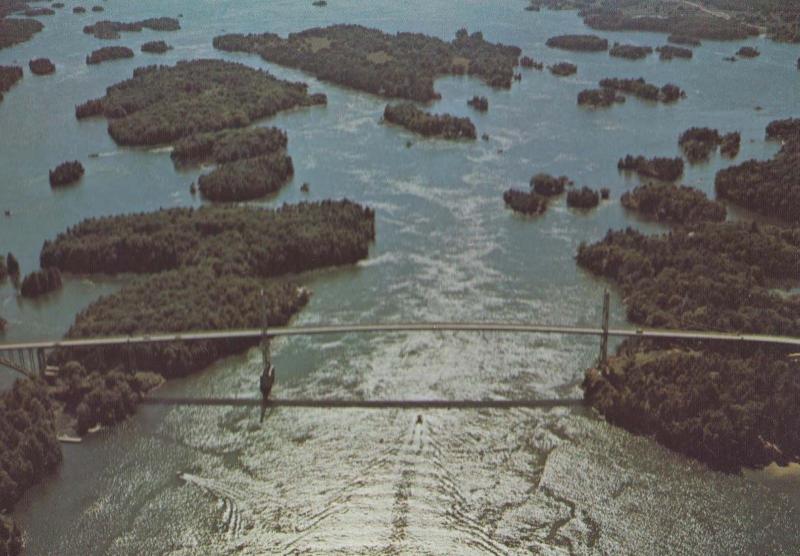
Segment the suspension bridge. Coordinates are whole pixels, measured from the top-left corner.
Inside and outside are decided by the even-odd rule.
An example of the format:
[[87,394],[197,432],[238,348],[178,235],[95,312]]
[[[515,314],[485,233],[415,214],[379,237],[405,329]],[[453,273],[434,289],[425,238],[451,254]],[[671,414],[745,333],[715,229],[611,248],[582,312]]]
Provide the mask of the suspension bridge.
[[409,322],[311,325],[253,328],[249,329],[159,333],[104,337],[67,339],[10,343],[0,343],[0,365],[4,366],[29,377],[43,374],[47,369],[47,354],[54,350],[75,348],[124,347],[151,344],[241,339],[264,340],[281,337],[329,335],[406,333],[421,332],[511,333],[520,334],[548,334],[574,336],[600,336],[599,362],[607,361],[608,338],[640,338],[674,340],[688,340],[777,345],[800,349],[800,338],[788,336],[734,333],[711,331],[699,331],[609,327],[609,296],[605,294],[601,326],[597,327],[510,322]]

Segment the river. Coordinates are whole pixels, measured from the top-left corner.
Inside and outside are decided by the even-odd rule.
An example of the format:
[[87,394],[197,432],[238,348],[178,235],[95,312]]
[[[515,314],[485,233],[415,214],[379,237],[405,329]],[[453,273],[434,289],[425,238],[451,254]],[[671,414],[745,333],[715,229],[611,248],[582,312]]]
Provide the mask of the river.
[[[54,77],[26,76],[0,103],[0,205],[13,215],[0,218],[0,250],[15,252],[25,273],[37,266],[41,243],[86,217],[198,204],[188,189],[201,170],[176,172],[166,152],[115,147],[102,120],[75,121],[73,108],[144,65],[205,56],[240,61],[328,94],[328,106],[283,113],[264,122],[287,130],[296,176],[281,192],[258,205],[345,197],[376,208],[377,238],[367,259],[357,266],[297,276],[314,294],[296,323],[426,320],[506,320],[597,325],[605,283],[578,269],[573,259],[580,241],[598,241],[608,229],[632,226],[653,234],[666,229],[627,215],[617,200],[639,182],[618,174],[615,161],[626,154],[677,156],[677,135],[694,124],[743,133],[741,159],[771,157],[778,145],[763,142],[766,123],[792,115],[800,100],[797,47],[756,38],[740,43],[704,42],[691,61],[628,60],[548,49],[543,43],[554,34],[588,32],[575,12],[524,12],[524,2],[491,0],[332,1],[317,9],[309,1],[107,0],[104,14],[74,15],[68,7],[43,20],[47,28],[28,43],[0,51],[0,65],[47,55],[57,64]],[[28,492],[14,513],[26,531],[28,554],[229,554],[297,553],[796,554],[800,549],[800,479],[796,472],[750,472],[737,476],[721,474],[609,425],[585,408],[490,410],[277,409],[259,426],[256,408],[143,408],[124,424],[65,447],[60,472]],[[579,398],[582,375],[598,353],[597,339],[569,337],[422,333],[285,339],[275,342],[276,396],[393,399]],[[252,55],[215,52],[210,39],[221,32],[289,32],[341,22],[452,38],[459,27],[482,31],[487,40],[516,45],[535,60],[577,62],[579,74],[565,79],[527,69],[511,90],[494,90],[469,77],[449,77],[435,82],[442,97],[430,110],[468,116],[490,140],[455,144],[423,139],[379,122],[386,100],[317,81],[304,73],[268,64]],[[68,277],[64,289],[35,302],[18,298],[8,283],[0,287],[0,312],[10,323],[6,341],[63,335],[78,310],[127,281],[123,278]],[[588,213],[574,212],[560,199],[539,219],[520,218],[503,207],[502,192],[510,186],[523,188],[538,171],[568,176],[578,184],[611,189],[611,201]],[[261,357],[253,351],[221,361],[201,374],[167,384],[161,395],[255,397]],[[687,91],[687,98],[669,107],[631,99],[608,110],[579,110],[575,96],[604,77],[641,77],[659,85],[672,81]],[[181,14],[181,32],[124,33],[116,43],[134,48],[136,58],[86,67],[84,57],[103,42],[81,32],[82,25],[103,18],[124,21]],[[69,159],[81,159],[87,172],[77,187],[51,192],[46,171]],[[713,195],[714,173],[730,163],[715,156],[708,164],[688,167],[683,181]],[[608,40],[658,46],[666,37],[647,33],[602,33]],[[143,41],[163,39],[176,47],[162,57],[138,52]],[[744,43],[760,48],[759,59],[724,63]],[[612,289],[612,322],[625,324],[623,302]],[[477,113],[465,104],[475,94],[489,98],[489,112]]]

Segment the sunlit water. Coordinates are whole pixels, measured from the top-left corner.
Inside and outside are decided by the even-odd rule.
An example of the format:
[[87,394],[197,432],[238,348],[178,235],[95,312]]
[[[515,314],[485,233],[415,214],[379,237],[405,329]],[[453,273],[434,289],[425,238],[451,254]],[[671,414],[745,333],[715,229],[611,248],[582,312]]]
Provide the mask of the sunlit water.
[[[0,251],[14,251],[26,272],[36,267],[42,242],[86,217],[200,203],[187,190],[200,171],[176,172],[166,152],[116,148],[100,120],[76,122],[73,107],[129,75],[136,66],[201,57],[220,57],[264,68],[328,94],[328,106],[285,113],[266,122],[287,130],[296,172],[293,182],[263,204],[346,197],[376,208],[377,238],[368,259],[357,266],[296,277],[315,292],[298,323],[479,319],[596,325],[604,283],[577,269],[573,257],[579,242],[599,240],[608,228],[631,226],[653,233],[664,228],[626,215],[617,200],[638,181],[618,175],[615,161],[626,154],[676,155],[679,132],[696,124],[743,132],[741,159],[770,157],[778,147],[763,142],[765,125],[774,118],[791,116],[800,99],[797,48],[754,38],[762,57],[733,64],[721,62],[741,44],[706,42],[689,62],[630,61],[547,49],[543,42],[553,34],[586,31],[575,13],[524,12],[524,2],[470,1],[442,2],[330,1],[328,8],[312,8],[309,1],[107,1],[105,14],[73,15],[70,2],[31,42],[0,52],[0,65],[48,55],[58,68],[52,77],[25,76],[0,105],[0,209],[11,209],[13,217],[0,219]],[[26,530],[29,554],[181,554],[293,552],[392,553],[777,553],[794,554],[800,549],[800,482],[795,471],[725,476],[608,425],[585,409],[517,410],[277,410],[259,427],[255,408],[144,408],[125,424],[68,447],[59,475],[30,491],[15,512]],[[276,342],[275,359],[279,374],[275,396],[394,399],[579,398],[582,373],[597,354],[597,340],[554,336],[440,334],[301,338]],[[469,116],[491,140],[455,144],[424,140],[378,122],[386,100],[325,84],[299,72],[268,65],[255,56],[215,52],[210,39],[221,32],[289,32],[337,22],[356,22],[390,31],[418,31],[450,39],[460,26],[482,31],[487,39],[520,46],[526,54],[548,63],[566,60],[579,64],[578,75],[565,79],[529,70],[510,91],[492,90],[473,78],[444,78],[435,84],[442,97],[430,110]],[[62,291],[35,302],[18,298],[8,284],[0,290],[0,313],[11,322],[6,341],[62,335],[79,309],[127,280],[70,277]],[[588,214],[568,210],[561,198],[540,219],[519,218],[504,208],[501,195],[509,186],[522,187],[539,171],[567,175],[579,185],[610,187],[612,199]],[[605,76],[678,83],[689,97],[671,107],[634,100],[605,111],[576,108],[576,94]],[[202,374],[166,385],[162,395],[255,397],[260,358],[253,352],[219,362]],[[183,13],[178,33],[126,33],[119,42],[136,50],[136,58],[87,68],[83,57],[104,43],[80,32],[83,24],[103,18],[122,21]],[[75,157],[83,162],[87,173],[77,187],[51,192],[46,170]],[[689,168],[684,181],[713,195],[713,173],[729,163],[715,156],[709,164]],[[658,46],[665,41],[659,34],[604,33],[610,40]],[[140,43],[162,38],[176,47],[163,57],[139,53]],[[470,110],[465,101],[475,94],[488,96],[491,108],[484,115]],[[612,319],[624,323],[621,299],[614,292]],[[305,181],[312,185],[308,196],[298,190]]]

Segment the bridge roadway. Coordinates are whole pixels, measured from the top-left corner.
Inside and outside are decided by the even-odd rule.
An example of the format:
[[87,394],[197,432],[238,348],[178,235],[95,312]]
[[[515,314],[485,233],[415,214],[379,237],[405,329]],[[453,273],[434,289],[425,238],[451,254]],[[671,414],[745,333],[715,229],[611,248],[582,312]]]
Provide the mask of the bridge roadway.
[[[359,333],[446,332],[488,332],[604,336],[602,328],[521,323],[484,322],[412,322],[408,323],[375,323],[353,324],[310,325],[267,328],[268,337],[298,336]],[[75,348],[191,341],[234,339],[259,339],[264,331],[259,328],[247,329],[175,333],[76,339],[69,339],[0,344],[0,353],[18,350],[33,350],[75,347]],[[609,328],[607,333],[608,337],[630,337],[687,340],[725,341],[775,344],[800,347],[800,338],[785,336],[727,333],[723,332],[643,329]]]

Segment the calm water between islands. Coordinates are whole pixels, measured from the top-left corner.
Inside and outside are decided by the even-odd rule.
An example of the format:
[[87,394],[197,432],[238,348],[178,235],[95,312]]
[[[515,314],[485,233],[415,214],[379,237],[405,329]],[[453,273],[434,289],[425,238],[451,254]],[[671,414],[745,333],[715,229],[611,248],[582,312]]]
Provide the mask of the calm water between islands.
[[[741,43],[705,43],[690,62],[631,61],[547,49],[543,42],[554,34],[586,31],[575,12],[525,12],[521,1],[394,2],[337,0],[321,10],[304,1],[108,0],[105,14],[77,16],[68,8],[43,21],[47,28],[30,42],[0,52],[0,65],[47,55],[58,67],[52,77],[25,76],[0,105],[0,208],[12,210],[12,218],[0,218],[0,250],[15,252],[26,272],[36,267],[42,242],[86,217],[200,204],[188,191],[200,171],[176,172],[166,152],[116,148],[100,120],[76,122],[72,108],[128,76],[136,66],[202,57],[226,58],[261,67],[328,95],[328,106],[282,114],[264,122],[286,129],[296,170],[294,181],[263,206],[303,200],[346,197],[377,208],[377,238],[368,260],[354,267],[296,277],[315,292],[298,323],[457,319],[525,320],[570,324],[597,324],[604,285],[577,268],[572,258],[580,242],[600,239],[608,228],[631,226],[654,233],[665,229],[633,218],[620,207],[618,197],[638,183],[617,174],[616,159],[627,154],[676,156],[678,134],[693,124],[743,132],[741,159],[770,157],[778,148],[762,140],[768,121],[794,115],[800,100],[798,48],[757,38]],[[609,426],[582,409],[431,411],[417,424],[417,411],[279,409],[259,428],[255,408],[144,408],[131,421],[66,449],[59,475],[27,493],[16,513],[27,532],[28,554],[183,554],[279,551],[454,553],[797,553],[800,546],[800,478],[766,472],[727,477]],[[487,40],[517,45],[538,61],[578,63],[578,75],[565,79],[529,70],[511,90],[493,90],[471,78],[443,78],[435,84],[442,97],[430,110],[468,116],[491,140],[457,144],[422,140],[378,123],[386,100],[332,86],[248,56],[214,52],[211,37],[222,32],[290,32],[344,21],[390,31],[417,31],[450,40],[459,27],[482,31]],[[410,334],[406,335],[298,338],[276,344],[277,395],[377,398],[577,398],[583,373],[597,353],[592,339],[495,335]],[[19,300],[8,284],[0,288],[0,312],[11,324],[6,341],[63,335],[78,310],[126,281],[125,276],[101,280],[72,277],[62,291],[38,301]],[[576,184],[611,188],[612,201],[585,215],[567,209],[562,199],[535,221],[517,217],[503,207],[501,193],[510,186],[521,187],[538,171],[568,175]],[[674,81],[689,97],[671,107],[633,100],[608,110],[588,111],[576,107],[576,95],[603,77],[642,77],[658,85]],[[202,374],[169,384],[162,393],[184,396],[255,396],[260,362],[256,351],[222,361]],[[116,43],[134,48],[136,58],[87,68],[83,58],[101,42],[80,31],[92,19],[132,20],[184,14],[178,33],[127,33]],[[87,173],[78,187],[51,192],[46,170],[70,158],[82,160]],[[713,174],[728,162],[715,158],[708,164],[689,168],[683,181],[713,195]],[[659,46],[665,36],[640,33],[603,33],[609,40]],[[758,46],[762,57],[733,64],[721,62],[743,43]],[[162,38],[176,47],[163,57],[139,53],[140,43]],[[484,115],[467,108],[466,100],[476,94],[488,96],[491,108]],[[613,293],[613,320],[624,323],[621,299]],[[312,184],[309,196],[299,192],[303,181]]]

